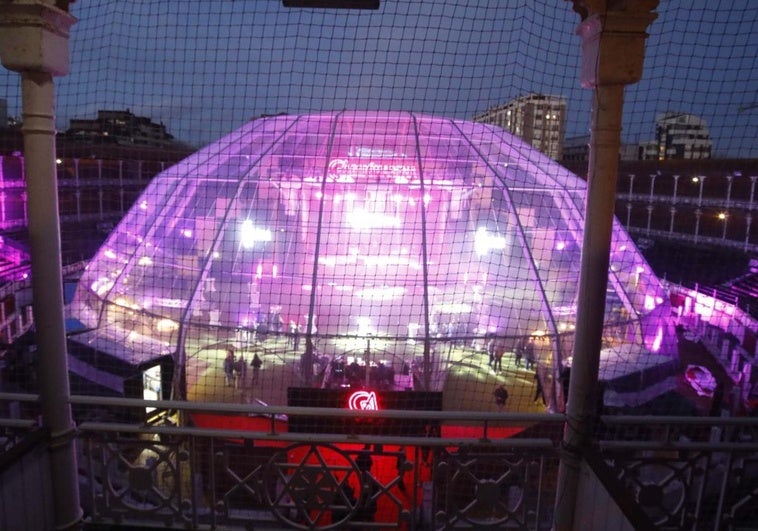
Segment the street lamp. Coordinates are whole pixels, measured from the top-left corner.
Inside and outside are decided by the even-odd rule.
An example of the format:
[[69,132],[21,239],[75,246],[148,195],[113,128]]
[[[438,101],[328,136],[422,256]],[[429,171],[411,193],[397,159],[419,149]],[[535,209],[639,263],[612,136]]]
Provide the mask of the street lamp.
[[722,240],[726,239],[726,235],[728,219],[729,215],[725,212],[720,212],[718,215],[719,220],[723,221],[722,234]]

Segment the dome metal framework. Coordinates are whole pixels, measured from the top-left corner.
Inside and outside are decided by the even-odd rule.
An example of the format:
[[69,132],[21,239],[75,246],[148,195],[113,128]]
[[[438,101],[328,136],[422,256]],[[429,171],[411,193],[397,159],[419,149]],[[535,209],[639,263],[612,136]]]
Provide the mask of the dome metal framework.
[[[305,385],[326,385],[319,373],[308,368],[322,355],[367,357],[372,341],[393,368],[415,359],[423,369],[419,385],[439,389],[454,347],[482,349],[493,335],[512,351],[524,337],[537,338],[537,362],[556,374],[569,363],[575,322],[586,182],[507,132],[489,125],[404,112],[341,112],[310,115],[265,117],[253,121],[161,173],[151,183],[104,244],[83,274],[71,309],[91,331],[87,341],[137,365],[161,355],[171,355],[191,385],[196,354],[224,342],[238,347],[267,340],[301,341],[305,352],[297,372]],[[614,222],[606,307],[604,348],[633,348],[651,356],[671,350],[665,318],[671,313],[664,288],[618,222]]]

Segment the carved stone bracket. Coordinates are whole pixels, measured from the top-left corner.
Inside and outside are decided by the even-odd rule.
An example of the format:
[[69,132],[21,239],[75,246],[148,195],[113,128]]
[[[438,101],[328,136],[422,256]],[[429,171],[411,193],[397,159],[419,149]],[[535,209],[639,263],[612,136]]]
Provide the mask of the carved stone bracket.
[[69,57],[69,30],[77,19],[68,13],[66,4],[64,9],[40,0],[27,0],[15,2],[5,3],[0,7],[0,55],[4,67],[10,70],[19,72],[26,71],[44,72],[57,76],[67,75],[70,66]]
[[582,64],[580,76],[582,87],[591,88],[602,85],[624,85],[637,82],[641,78],[644,59],[644,49],[647,27],[657,18],[657,14],[651,11],[658,6],[658,0],[573,0],[574,10],[583,18],[576,31],[582,39]]

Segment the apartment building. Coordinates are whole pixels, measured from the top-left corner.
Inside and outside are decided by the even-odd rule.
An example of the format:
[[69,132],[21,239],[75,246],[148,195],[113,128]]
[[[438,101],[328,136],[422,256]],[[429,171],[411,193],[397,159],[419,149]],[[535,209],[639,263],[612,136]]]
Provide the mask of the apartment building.
[[658,160],[679,159],[707,159],[711,157],[712,142],[706,121],[701,118],[691,114],[672,112],[667,112],[656,115],[656,140],[658,152]]
[[562,160],[567,106],[566,99],[560,96],[537,94],[530,94],[510,101],[502,105],[492,108],[474,117],[474,121],[484,123],[496,125],[523,139],[533,147],[555,160]]

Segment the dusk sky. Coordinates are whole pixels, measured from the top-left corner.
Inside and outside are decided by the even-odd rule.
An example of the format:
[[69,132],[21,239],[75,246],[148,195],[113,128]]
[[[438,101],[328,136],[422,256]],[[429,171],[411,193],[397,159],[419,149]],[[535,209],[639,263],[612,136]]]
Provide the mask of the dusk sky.
[[[126,109],[164,123],[175,137],[197,146],[213,141],[258,115],[280,113],[303,113],[340,109],[407,110],[468,119],[488,108],[532,92],[564,96],[568,102],[567,138],[588,133],[590,92],[579,85],[580,42],[574,31],[580,19],[565,0],[479,1],[448,0],[418,2],[382,0],[379,11],[287,9],[277,0],[257,0],[91,2],[80,0],[70,7],[79,22],[72,28],[70,76],[58,79],[58,129],[65,130],[71,117],[94,118],[98,109]],[[758,2],[751,0],[724,2],[663,0],[650,30],[643,81],[627,88],[623,138],[631,142],[653,139],[655,114],[666,111],[693,113],[705,119],[710,127],[716,156],[758,157],[758,107],[745,108],[758,103]],[[11,115],[20,115],[18,75],[2,70],[0,81]]]

